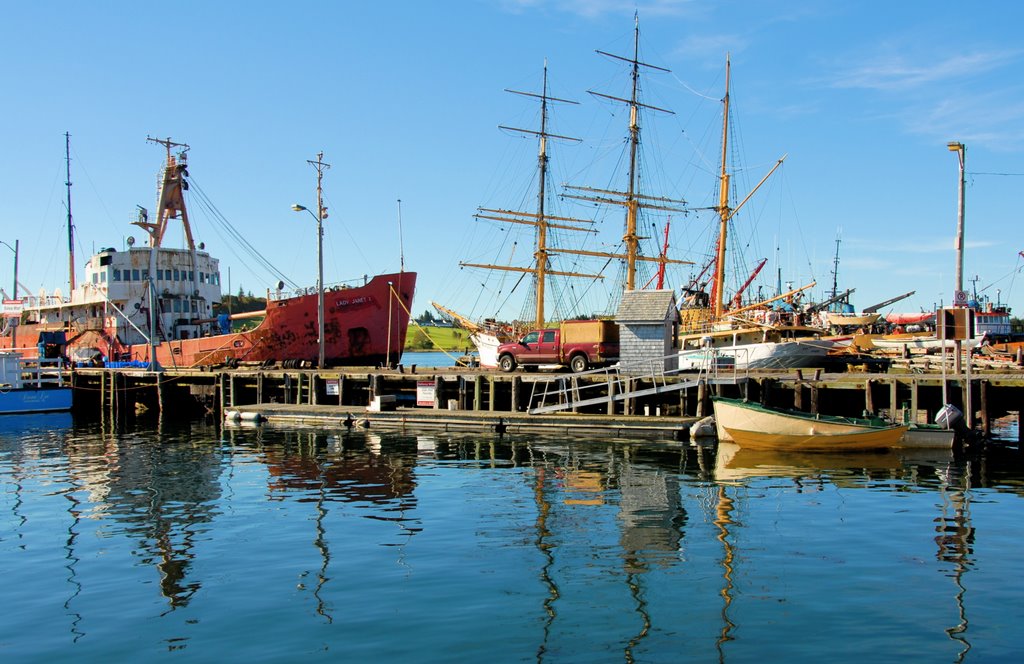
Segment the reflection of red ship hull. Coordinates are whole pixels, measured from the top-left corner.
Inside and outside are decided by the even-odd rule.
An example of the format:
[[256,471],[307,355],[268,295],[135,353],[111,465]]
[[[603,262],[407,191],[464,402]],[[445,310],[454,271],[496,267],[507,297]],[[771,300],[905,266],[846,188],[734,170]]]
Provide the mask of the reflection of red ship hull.
[[[373,366],[387,361],[398,362],[405,343],[416,278],[416,273],[406,272],[375,276],[364,286],[327,290],[324,296],[325,361],[329,365]],[[315,365],[318,355],[317,296],[314,292],[296,297],[268,301],[265,318],[252,330],[162,342],[156,348],[156,359],[163,368],[218,365],[248,362],[256,363],[309,361]],[[151,348],[146,344],[124,345],[116,343],[106,331],[89,330],[80,333],[68,331],[66,355],[73,356],[75,348],[96,348],[110,359],[150,361]],[[28,356],[35,356],[41,325],[20,325],[18,332],[19,351]],[[10,337],[0,338],[0,346],[10,346]]]

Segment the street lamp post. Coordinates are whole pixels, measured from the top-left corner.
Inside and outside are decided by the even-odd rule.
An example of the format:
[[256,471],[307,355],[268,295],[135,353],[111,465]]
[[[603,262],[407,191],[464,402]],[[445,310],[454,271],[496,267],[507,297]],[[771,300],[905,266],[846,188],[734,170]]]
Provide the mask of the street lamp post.
[[[957,257],[954,299],[954,306],[957,306],[956,298],[963,300],[963,264],[964,240],[965,147],[962,143],[953,141],[947,144],[949,151],[956,152],[958,157],[959,167],[958,208],[957,234],[955,242]],[[967,389],[965,396],[965,422],[968,427],[972,426],[971,380],[970,373],[970,347],[968,343],[967,353],[966,374]],[[954,343],[955,361],[955,370],[959,374],[961,370],[962,343],[960,339],[956,339]],[[970,340],[972,329],[968,324],[968,341]],[[971,314],[967,311],[968,321]]]
[[[18,269],[19,247],[19,240],[15,239],[14,248],[4,241],[0,241],[3,244],[13,251],[14,255],[13,274],[12,300],[18,300]],[[11,350],[17,349],[17,331],[20,318],[12,327],[12,335]]]
[[949,142],[948,149],[958,154],[959,166],[958,211],[957,233],[955,246],[957,253],[956,278],[956,291],[963,291],[963,266],[964,232],[965,156],[965,146],[959,142]]
[[324,335],[325,334],[324,317],[323,258],[322,206],[318,206],[319,214],[315,214],[306,207],[296,203],[291,206],[293,211],[307,211],[313,216],[317,223],[317,241],[318,265],[317,288],[317,313],[318,335],[318,368],[324,368],[325,360]]
[[316,161],[308,160],[306,161],[317,170],[317,210],[316,214],[304,206],[296,203],[291,206],[294,211],[308,211],[317,221],[317,242],[318,264],[317,295],[318,342],[318,368],[325,369],[325,336],[324,303],[323,258],[323,220],[328,216],[326,212],[327,208],[323,206],[322,187],[322,179],[324,170],[330,168],[330,164],[323,162],[323,151],[318,153]]

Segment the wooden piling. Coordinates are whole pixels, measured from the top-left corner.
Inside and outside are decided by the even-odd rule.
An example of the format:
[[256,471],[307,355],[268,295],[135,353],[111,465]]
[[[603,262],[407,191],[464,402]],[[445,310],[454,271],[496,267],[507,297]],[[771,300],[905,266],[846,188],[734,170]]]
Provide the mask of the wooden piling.
[[520,395],[522,383],[522,378],[519,376],[513,376],[511,382],[511,412],[522,412]]
[[990,435],[991,429],[991,423],[989,415],[988,402],[988,392],[989,380],[982,380],[979,382],[980,398],[980,406],[982,433],[986,437]]

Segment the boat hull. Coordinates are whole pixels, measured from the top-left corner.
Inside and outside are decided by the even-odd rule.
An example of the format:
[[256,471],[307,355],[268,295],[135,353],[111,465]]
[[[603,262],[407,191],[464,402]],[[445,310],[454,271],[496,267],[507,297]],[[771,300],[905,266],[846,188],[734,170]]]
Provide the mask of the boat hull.
[[[948,349],[955,349],[956,341],[948,339],[939,339],[932,335],[927,336],[889,337],[880,337],[870,338],[874,347],[882,349],[901,349],[905,347],[909,349],[915,349],[936,350],[944,347]],[[975,348],[981,344],[983,339],[979,336],[972,339],[961,341],[961,348]]]
[[822,363],[835,344],[829,340],[818,340],[751,343],[679,352],[679,371],[705,370],[712,363],[722,366],[721,358],[729,358],[728,363],[738,369],[786,369],[811,367]]
[[834,451],[880,449],[898,447],[908,427],[904,425],[882,426],[847,418],[820,417],[793,411],[779,411],[746,402],[714,398],[716,426],[720,440],[732,441],[743,448],[786,451]]
[[67,411],[72,408],[72,392],[70,388],[60,387],[49,389],[21,389],[6,391],[0,390],[0,414],[13,414],[36,413]]
[[[69,340],[63,354],[73,356],[76,350],[86,351],[93,349],[108,360],[150,362],[155,358],[162,367],[193,367],[227,365],[236,363],[317,362],[319,349],[316,291],[294,297],[268,301],[264,319],[252,330],[162,342],[152,348],[146,344],[125,345],[112,343],[109,330],[68,331]],[[405,344],[417,273],[405,272],[375,276],[364,286],[327,290],[324,295],[325,363],[330,366],[374,366],[387,362],[399,362]],[[36,357],[41,325],[21,325],[18,330],[18,352],[25,357]],[[0,339],[0,348],[10,348],[10,336]]]
[[470,340],[475,346],[478,352],[480,366],[486,368],[498,368],[498,347],[504,342],[496,335],[487,331],[478,331],[470,335]]

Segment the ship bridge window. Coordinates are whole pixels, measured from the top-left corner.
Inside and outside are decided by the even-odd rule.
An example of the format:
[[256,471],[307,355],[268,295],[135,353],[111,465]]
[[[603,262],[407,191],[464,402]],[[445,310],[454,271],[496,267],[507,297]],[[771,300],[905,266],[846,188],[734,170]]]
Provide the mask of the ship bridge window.
[[92,283],[96,284],[99,280],[98,278],[98,274],[94,272],[92,275]]
[[116,282],[121,280],[121,272],[120,270],[115,268],[112,273],[112,281]]
[[140,279],[140,271],[137,269],[133,269],[132,272],[132,280],[135,281],[139,281]]
[[110,265],[112,261],[112,256],[108,255],[101,255],[99,258],[99,266],[105,266]]
[[105,271],[100,273],[100,283],[106,283],[107,281],[107,272]]
[[174,269],[173,272],[173,281],[179,281],[180,279],[179,269]]
[[144,280],[144,281],[149,279],[149,274],[148,269],[144,269],[143,271],[142,269],[142,280]]
[[176,313],[181,313],[181,301],[179,300],[174,300],[173,303],[173,312]]

